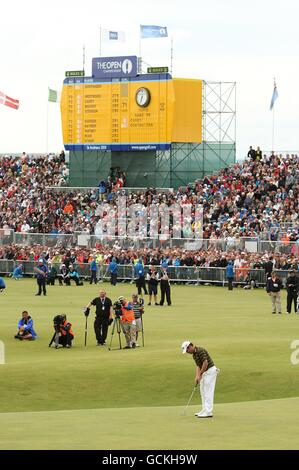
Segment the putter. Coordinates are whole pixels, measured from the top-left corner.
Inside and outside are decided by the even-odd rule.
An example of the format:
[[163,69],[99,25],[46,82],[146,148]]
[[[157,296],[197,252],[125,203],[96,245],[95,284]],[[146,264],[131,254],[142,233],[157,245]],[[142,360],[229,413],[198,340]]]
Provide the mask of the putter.
[[185,416],[186,414],[187,407],[188,407],[192,399],[197,386],[197,384],[196,384],[193,389],[191,393],[190,397],[187,403],[187,404],[181,414],[181,416]]
[[86,316],[85,331],[85,348],[87,344],[87,321],[88,317]]

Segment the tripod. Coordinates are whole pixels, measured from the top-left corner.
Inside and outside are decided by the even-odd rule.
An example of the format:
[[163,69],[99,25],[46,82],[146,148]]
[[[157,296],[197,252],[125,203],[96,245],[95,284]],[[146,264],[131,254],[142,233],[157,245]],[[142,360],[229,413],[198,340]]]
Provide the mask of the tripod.
[[110,343],[108,348],[110,352],[112,344],[112,343],[115,330],[116,329],[118,335],[119,341],[119,349],[122,349],[121,336],[121,328],[120,321],[119,317],[115,317],[113,321],[113,325],[112,329]]
[[52,343],[55,342],[55,348],[58,348],[59,340],[59,333],[55,331],[51,340],[49,344],[49,347],[51,347]]

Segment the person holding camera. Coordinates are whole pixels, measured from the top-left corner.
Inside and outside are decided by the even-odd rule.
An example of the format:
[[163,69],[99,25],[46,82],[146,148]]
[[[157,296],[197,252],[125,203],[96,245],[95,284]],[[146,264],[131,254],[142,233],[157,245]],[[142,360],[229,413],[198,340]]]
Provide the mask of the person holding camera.
[[138,333],[141,332],[143,333],[143,321],[142,316],[144,313],[144,300],[141,298],[138,299],[138,295],[133,293],[132,298],[132,305],[135,319],[136,323],[136,347],[140,346],[137,343],[138,337]]
[[94,329],[97,341],[97,346],[104,345],[106,341],[108,330],[109,324],[112,323],[113,318],[112,313],[112,302],[110,298],[106,296],[106,291],[101,290],[99,296],[91,301],[86,307],[84,312],[87,317],[90,312],[90,307],[95,305],[96,309],[96,315],[94,323]]
[[166,271],[164,271],[161,277],[160,283],[161,295],[160,305],[162,306],[164,305],[165,297],[166,295],[166,298],[168,306],[171,306],[171,295],[170,284],[168,275]]
[[154,297],[155,305],[160,305],[157,301],[157,297],[159,280],[159,276],[154,266],[150,266],[150,271],[147,275],[148,286],[149,294],[149,300],[148,305],[151,305],[152,294]]
[[35,267],[34,270],[36,274],[37,284],[39,289],[37,294],[34,295],[39,296],[40,296],[43,290],[43,295],[45,296],[47,295],[46,290],[46,281],[48,273],[48,269],[42,257],[38,261],[38,267]]
[[0,292],[3,292],[6,287],[6,285],[2,277],[0,277]]
[[143,264],[141,259],[140,257],[134,268],[136,280],[136,286],[138,290],[138,295],[141,295],[142,293],[142,287],[145,295],[147,295],[147,291],[145,281],[145,273]]
[[294,311],[296,314],[297,310],[297,301],[299,289],[299,279],[294,269],[292,269],[286,281],[287,297],[287,313],[290,314],[292,309],[292,305],[294,302]]
[[18,325],[18,332],[16,336],[15,334],[15,339],[24,340],[34,340],[38,337],[33,327],[33,320],[29,315],[28,311],[23,311],[22,314],[22,318],[19,320]]
[[136,348],[136,324],[134,312],[132,303],[127,301],[124,296],[120,296],[118,300],[121,305],[121,318],[120,316],[121,325],[126,341],[126,345],[124,349]]
[[67,318],[65,314],[63,314],[55,316],[53,320],[55,333],[53,339],[53,341],[55,336],[55,345],[57,349],[58,345],[62,345],[63,348],[71,348],[72,346],[72,341],[74,338],[74,334],[72,330],[72,325],[71,323],[67,321]]

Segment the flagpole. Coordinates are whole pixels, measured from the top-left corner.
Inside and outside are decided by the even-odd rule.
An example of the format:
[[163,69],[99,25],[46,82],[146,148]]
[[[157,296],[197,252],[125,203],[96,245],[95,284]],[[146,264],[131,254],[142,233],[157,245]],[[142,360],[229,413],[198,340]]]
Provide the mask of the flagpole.
[[275,121],[274,116],[274,112],[275,106],[273,106],[272,113],[272,151],[274,151],[274,123]]
[[48,142],[49,126],[49,89],[48,87],[48,91],[47,108],[46,125],[46,154],[48,154]]
[[141,48],[141,32],[139,32],[139,62],[138,73],[142,74],[142,65]]
[[99,43],[100,47],[100,51],[99,51],[100,53],[99,54],[101,58],[102,54],[102,29],[100,26],[100,41]]
[[83,73],[85,77],[85,43],[83,46]]
[[170,73],[172,76],[173,66],[173,37],[171,37],[171,49],[170,64]]
[[[274,109],[275,111],[275,101],[273,102],[272,113],[272,149],[270,150],[274,151],[274,136],[275,120],[275,114]],[[275,80],[275,76],[274,78],[274,91],[275,89],[276,84]]]

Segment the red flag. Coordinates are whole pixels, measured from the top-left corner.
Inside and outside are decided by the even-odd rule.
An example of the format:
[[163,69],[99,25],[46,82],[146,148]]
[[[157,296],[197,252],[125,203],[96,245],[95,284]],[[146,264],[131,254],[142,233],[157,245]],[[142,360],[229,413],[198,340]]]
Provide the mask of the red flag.
[[14,109],[18,109],[19,107],[19,100],[14,99],[6,95],[2,92],[0,90],[0,104],[1,104],[5,105]]

